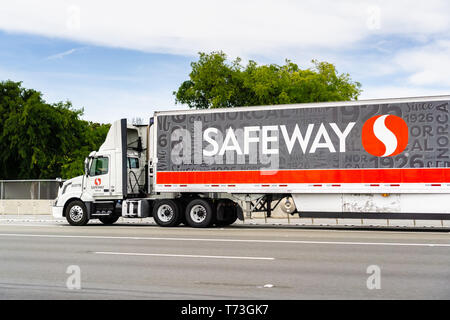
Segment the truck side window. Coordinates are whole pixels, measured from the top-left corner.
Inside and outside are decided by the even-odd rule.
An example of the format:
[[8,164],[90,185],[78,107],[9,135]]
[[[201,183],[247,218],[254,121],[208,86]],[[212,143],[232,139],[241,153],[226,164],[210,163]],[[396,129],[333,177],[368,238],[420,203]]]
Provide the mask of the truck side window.
[[94,158],[92,162],[89,175],[92,176],[102,175],[108,173],[108,157],[97,157],[99,158]]
[[138,169],[139,167],[139,163],[138,158],[134,158],[130,157],[128,159],[128,168],[134,169]]

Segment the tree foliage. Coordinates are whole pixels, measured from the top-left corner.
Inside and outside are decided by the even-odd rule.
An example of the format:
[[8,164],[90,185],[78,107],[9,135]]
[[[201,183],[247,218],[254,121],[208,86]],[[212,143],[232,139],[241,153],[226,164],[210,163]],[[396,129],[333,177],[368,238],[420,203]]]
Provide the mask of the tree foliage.
[[174,94],[176,98],[176,102],[186,104],[191,108],[201,109],[257,105],[267,105],[311,102],[340,101],[356,99],[361,92],[361,84],[351,80],[350,75],[346,73],[339,74],[334,65],[330,63],[313,60],[314,68],[300,69],[298,65],[288,60],[281,66],[275,64],[265,65],[259,65],[251,59],[246,66],[242,66],[240,57],[228,64],[226,55],[222,52],[213,52],[209,54],[199,52],[199,60],[191,63],[192,70],[189,76],[189,80],[183,82]]
[[109,125],[88,122],[80,119],[83,110],[74,109],[69,101],[49,104],[44,101],[41,93],[35,90],[23,88],[21,82],[5,81],[0,83],[0,179],[40,179],[60,177],[69,178],[83,173],[83,159],[93,150],[97,150],[106,137]]

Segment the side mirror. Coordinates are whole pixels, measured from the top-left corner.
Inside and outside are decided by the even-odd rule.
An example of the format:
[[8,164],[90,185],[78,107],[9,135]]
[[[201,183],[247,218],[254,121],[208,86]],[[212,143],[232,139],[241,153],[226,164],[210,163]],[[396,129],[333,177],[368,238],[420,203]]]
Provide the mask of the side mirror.
[[84,166],[85,176],[88,177],[89,173],[89,159],[87,156],[84,161]]
[[58,176],[55,180],[58,182],[60,189],[62,187],[63,183],[61,178],[59,177]]

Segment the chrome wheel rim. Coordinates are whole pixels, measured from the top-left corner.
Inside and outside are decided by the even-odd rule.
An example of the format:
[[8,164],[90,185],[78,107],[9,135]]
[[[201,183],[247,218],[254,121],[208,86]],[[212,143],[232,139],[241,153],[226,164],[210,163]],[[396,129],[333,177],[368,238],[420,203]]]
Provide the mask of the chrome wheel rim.
[[172,220],[174,215],[174,211],[172,207],[170,205],[166,205],[166,204],[159,207],[157,213],[159,219],[163,222],[168,222]]
[[190,216],[193,221],[197,223],[201,223],[205,220],[207,216],[207,212],[206,208],[202,205],[196,205],[192,207],[190,211]]
[[72,207],[69,212],[69,215],[72,221],[76,222],[80,222],[82,220],[84,213],[82,206],[76,205]]

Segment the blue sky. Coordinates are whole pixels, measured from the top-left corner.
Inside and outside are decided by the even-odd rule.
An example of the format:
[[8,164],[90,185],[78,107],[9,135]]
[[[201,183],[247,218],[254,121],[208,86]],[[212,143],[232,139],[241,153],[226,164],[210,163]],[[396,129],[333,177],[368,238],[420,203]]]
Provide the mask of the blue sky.
[[[84,107],[86,119],[107,122],[124,117],[141,117],[147,120],[154,110],[174,108],[175,104],[172,93],[182,81],[186,79],[189,72],[191,57],[179,55],[141,52],[136,50],[104,47],[61,39],[44,37],[36,35],[0,32],[0,74],[2,80],[10,79],[16,81],[22,81],[25,87],[36,89],[44,93],[44,97],[49,103],[69,99],[77,108]],[[185,108],[180,104],[177,108]]]
[[252,59],[262,64],[269,63],[283,64],[286,57],[304,68],[311,67],[311,58],[334,63],[340,72],[349,72],[353,80],[361,82],[364,90],[360,99],[450,94],[450,22],[448,15],[450,4],[441,0],[419,1],[331,1],[249,0],[221,2],[211,0],[173,1],[160,2],[131,0],[124,3],[106,1],[18,0],[0,5],[0,80],[23,81],[23,86],[40,90],[49,103],[70,99],[76,108],[85,108],[85,119],[102,122],[110,122],[123,117],[148,119],[155,110],[181,109],[186,106],[176,105],[172,93],[188,76],[191,62],[197,59],[197,51],[223,50],[232,59],[239,55],[245,61]]

